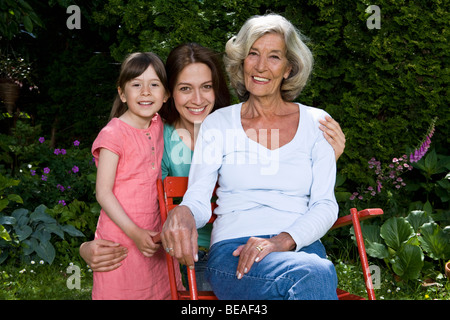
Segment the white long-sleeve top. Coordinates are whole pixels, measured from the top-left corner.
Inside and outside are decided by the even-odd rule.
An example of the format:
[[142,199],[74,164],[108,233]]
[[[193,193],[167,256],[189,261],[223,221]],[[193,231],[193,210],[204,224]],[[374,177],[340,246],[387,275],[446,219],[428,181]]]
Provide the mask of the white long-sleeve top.
[[[284,232],[289,233],[296,243],[297,251],[321,238],[330,228],[337,218],[338,208],[334,193],[336,166],[334,150],[323,136],[318,120],[324,118],[327,113],[323,110],[298,104],[300,113],[299,126],[293,139],[289,143],[271,151],[248,137],[241,124],[241,112],[242,102],[216,111],[208,116],[201,125],[194,151],[189,177],[188,189],[181,204],[189,207],[195,218],[197,228],[203,227],[211,217],[211,196],[217,180],[219,185],[217,192],[217,207],[214,212],[217,216],[213,226],[211,245],[219,241],[247,236],[274,235]],[[276,134],[272,131],[272,147],[277,141]]]

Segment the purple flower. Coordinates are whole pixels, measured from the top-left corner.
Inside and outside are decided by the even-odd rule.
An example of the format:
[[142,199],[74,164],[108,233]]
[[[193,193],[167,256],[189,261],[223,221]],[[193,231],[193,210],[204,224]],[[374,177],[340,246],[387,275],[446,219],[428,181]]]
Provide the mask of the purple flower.
[[43,181],[47,181],[47,176],[43,175],[41,177],[42,182]]
[[61,152],[61,150],[59,149],[54,149],[54,153],[55,155],[59,155]]
[[45,174],[49,174],[50,172],[50,168],[46,167],[47,168],[43,168],[45,169],[43,170]]
[[32,176],[36,175],[36,171],[34,170],[30,170],[30,172]]
[[62,155],[65,155],[66,154],[66,150],[65,149],[61,149],[60,151]]
[[80,144],[81,143],[77,140],[76,140],[73,142],[74,146],[79,146]]
[[430,146],[431,142],[431,137],[433,136],[435,129],[435,124],[437,120],[437,117],[432,120],[432,122],[425,138],[420,147],[417,147],[413,153],[411,153],[409,158],[411,163],[418,162],[427,152]]
[[61,205],[66,206],[66,204],[64,200],[60,200],[59,199],[58,204],[63,204]]
[[75,165],[72,169],[73,173],[77,173],[79,170],[80,169],[76,166]]
[[45,138],[44,137],[40,137],[39,140],[40,143],[42,144],[45,140]]

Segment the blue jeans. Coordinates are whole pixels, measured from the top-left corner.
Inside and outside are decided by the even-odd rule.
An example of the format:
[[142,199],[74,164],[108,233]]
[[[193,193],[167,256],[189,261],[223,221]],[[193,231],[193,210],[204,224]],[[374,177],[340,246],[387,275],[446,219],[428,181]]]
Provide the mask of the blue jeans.
[[[322,300],[337,299],[337,275],[333,264],[326,257],[325,249],[321,242],[317,241],[297,252],[272,252],[259,262],[255,262],[249,272],[240,279],[237,279],[236,274],[239,257],[235,257],[231,254],[238,246],[246,243],[249,237],[230,239],[216,243],[211,247],[205,275],[217,297],[226,300]],[[268,238],[271,236],[263,236]]]

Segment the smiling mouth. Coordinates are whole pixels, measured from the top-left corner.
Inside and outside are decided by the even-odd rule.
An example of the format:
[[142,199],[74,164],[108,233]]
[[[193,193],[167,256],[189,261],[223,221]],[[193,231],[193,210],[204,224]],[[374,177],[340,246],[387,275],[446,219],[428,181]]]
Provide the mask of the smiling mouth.
[[153,104],[153,102],[150,102],[147,101],[143,102],[138,102],[139,106],[140,105],[148,106]]
[[199,113],[203,112],[206,108],[206,105],[205,107],[199,108],[187,108],[190,112],[195,113]]
[[255,76],[252,77],[252,78],[257,81],[259,82],[263,82],[266,83],[270,81],[269,79]]

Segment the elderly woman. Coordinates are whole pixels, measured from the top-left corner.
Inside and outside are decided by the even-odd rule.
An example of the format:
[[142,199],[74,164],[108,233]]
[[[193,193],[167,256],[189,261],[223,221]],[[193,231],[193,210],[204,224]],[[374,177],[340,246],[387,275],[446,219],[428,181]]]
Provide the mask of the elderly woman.
[[192,268],[197,258],[197,228],[203,227],[211,216],[210,195],[218,182],[216,218],[214,222],[206,276],[219,299],[336,299],[337,276],[333,264],[327,259],[324,248],[319,239],[328,231],[337,218],[338,208],[334,195],[336,165],[334,151],[319,128],[319,120],[328,115],[324,111],[293,102],[305,85],[311,72],[313,59],[299,32],[289,21],[277,14],[249,18],[238,34],[227,42],[225,62],[232,85],[243,102],[218,110],[207,117],[201,126],[190,169],[188,189],[181,204],[170,212],[161,235],[164,249],[183,263]]

